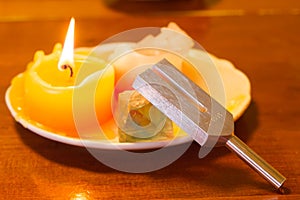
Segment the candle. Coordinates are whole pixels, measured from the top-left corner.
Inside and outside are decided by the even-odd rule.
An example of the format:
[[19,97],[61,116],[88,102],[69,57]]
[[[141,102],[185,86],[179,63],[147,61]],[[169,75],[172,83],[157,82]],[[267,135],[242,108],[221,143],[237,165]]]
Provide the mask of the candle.
[[158,62],[164,58],[170,60],[171,63],[179,69],[181,69],[182,62],[182,58],[181,58],[177,55],[173,53],[168,52],[164,50],[156,49],[155,50],[151,49],[130,49],[125,55],[120,57],[113,62],[113,63],[115,70],[115,77],[116,82],[124,75],[131,70],[137,67],[144,66],[151,66]]
[[[150,34],[146,36],[141,40],[134,44],[130,44],[126,43],[120,45],[116,47],[112,55],[110,55],[110,59],[113,63],[115,71],[115,81],[117,82],[125,75],[133,69],[137,67],[144,66],[151,66],[155,64],[163,59],[166,59],[190,78],[194,81],[201,86],[205,86],[203,79],[199,73],[192,64],[185,59],[188,55],[189,50],[193,48],[195,44],[192,38],[175,23],[170,22],[167,27],[162,27],[159,34],[155,35]],[[133,31],[132,35],[138,34]]]
[[[74,25],[74,19],[72,19],[69,28],[63,50],[61,44],[56,44],[51,54],[47,55],[42,51],[36,51],[33,61],[29,63],[25,72],[15,77],[12,82],[12,89],[11,98],[13,107],[17,110],[19,115],[44,129],[57,133],[74,137],[78,137],[74,121],[72,105],[74,91],[79,90],[83,91],[90,89],[90,85],[96,85],[94,99],[95,97],[95,108],[97,111],[97,119],[100,124],[104,124],[112,118],[111,109],[111,98],[114,88],[114,70],[112,66],[107,66],[104,61],[96,57],[90,56],[91,50],[87,48],[79,51],[73,49]],[[99,81],[95,74],[99,77],[101,74],[101,81]],[[84,70],[80,71],[84,66]]]

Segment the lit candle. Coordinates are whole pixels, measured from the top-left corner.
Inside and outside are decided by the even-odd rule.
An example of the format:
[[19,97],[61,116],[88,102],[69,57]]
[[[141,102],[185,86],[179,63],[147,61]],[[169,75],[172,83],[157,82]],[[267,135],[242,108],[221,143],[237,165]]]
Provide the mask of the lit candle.
[[[12,94],[11,92],[12,106],[18,111],[20,116],[27,119],[44,129],[58,133],[76,137],[77,133],[73,116],[72,101],[74,90],[78,89],[82,90],[89,89],[89,85],[94,80],[93,84],[98,84],[95,94],[95,107],[97,110],[97,119],[100,124],[107,122],[111,119],[111,98],[114,88],[114,71],[113,67],[109,66],[102,60],[96,57],[90,56],[91,50],[87,48],[84,50],[74,51],[74,26],[75,22],[72,18],[63,49],[61,44],[56,44],[51,54],[45,55],[43,51],[37,51],[32,62],[29,63],[25,72],[15,77],[12,82]],[[101,82],[97,79],[89,79],[96,73],[98,74],[102,70]],[[79,75],[79,70],[84,66],[85,71]]]

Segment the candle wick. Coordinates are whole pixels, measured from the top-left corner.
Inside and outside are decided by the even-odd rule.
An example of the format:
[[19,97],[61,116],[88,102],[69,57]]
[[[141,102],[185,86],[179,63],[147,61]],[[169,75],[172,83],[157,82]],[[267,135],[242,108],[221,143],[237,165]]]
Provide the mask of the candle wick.
[[71,66],[67,64],[65,64],[60,67],[65,70],[65,69],[69,68],[70,72],[70,77],[74,76],[73,75],[73,70]]

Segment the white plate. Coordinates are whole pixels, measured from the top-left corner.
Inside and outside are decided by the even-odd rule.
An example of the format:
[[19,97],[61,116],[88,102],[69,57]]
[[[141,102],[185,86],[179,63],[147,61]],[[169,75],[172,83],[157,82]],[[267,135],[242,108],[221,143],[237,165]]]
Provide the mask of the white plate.
[[[167,145],[171,146],[186,143],[192,141],[191,137],[187,136],[180,136],[170,141],[139,142],[133,143],[119,143],[117,139],[113,141],[103,140],[91,140],[74,138],[61,135],[43,129],[39,127],[27,120],[23,118],[18,116],[17,111],[13,107],[11,103],[10,96],[11,91],[13,87],[9,87],[6,92],[5,99],[7,106],[15,120],[21,124],[26,128],[39,135],[52,140],[67,144],[91,148],[104,149],[114,150],[118,149],[129,150],[136,150],[149,149],[160,148]],[[250,91],[250,83],[246,75],[241,72],[234,67],[232,63],[226,60],[218,58],[212,55],[209,55],[211,59],[217,68],[221,75],[224,86],[226,97],[226,103],[227,107],[234,103],[236,105],[230,111],[233,115],[234,120],[237,120],[244,112],[248,106],[251,100]],[[189,54],[192,58],[197,59],[204,55],[202,51],[196,50],[191,50]],[[114,45],[106,44],[106,49],[112,49]],[[240,99],[241,95],[244,98]]]

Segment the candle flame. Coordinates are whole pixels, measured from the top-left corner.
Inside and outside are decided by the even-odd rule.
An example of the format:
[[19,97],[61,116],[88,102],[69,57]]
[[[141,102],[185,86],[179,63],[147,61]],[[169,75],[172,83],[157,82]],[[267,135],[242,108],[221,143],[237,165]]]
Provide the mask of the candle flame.
[[[72,69],[72,68],[74,65],[74,33],[75,23],[75,19],[72,17],[70,21],[67,33],[64,44],[60,59],[58,65],[58,69],[62,71],[68,68]],[[69,67],[66,67],[67,66]]]

